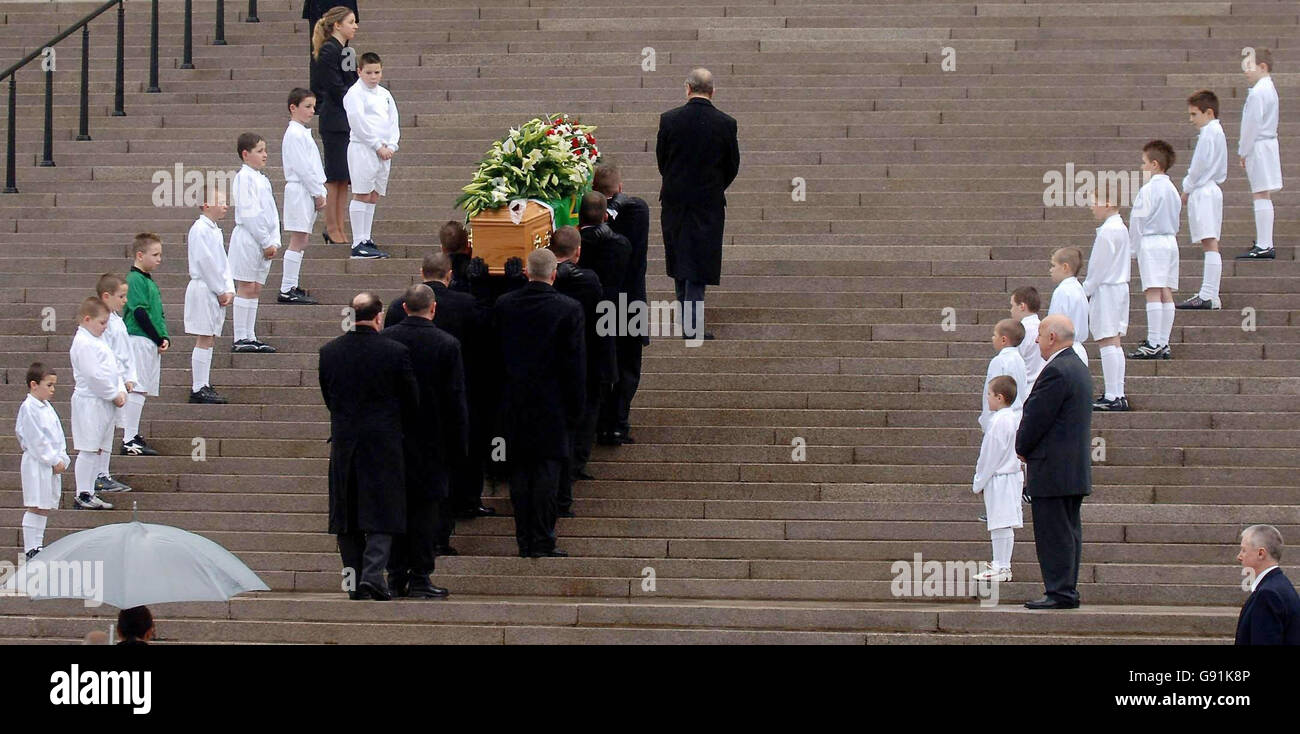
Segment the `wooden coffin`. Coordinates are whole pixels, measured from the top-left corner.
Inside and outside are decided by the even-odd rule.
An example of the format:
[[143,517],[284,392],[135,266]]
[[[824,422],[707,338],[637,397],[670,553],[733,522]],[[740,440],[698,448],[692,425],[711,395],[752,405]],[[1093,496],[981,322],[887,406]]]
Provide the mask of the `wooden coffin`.
[[514,224],[507,206],[483,211],[469,220],[471,255],[483,258],[491,274],[503,275],[505,262],[510,258],[517,257],[524,261],[534,249],[543,248],[549,245],[551,233],[551,214],[544,206],[529,200],[518,224]]

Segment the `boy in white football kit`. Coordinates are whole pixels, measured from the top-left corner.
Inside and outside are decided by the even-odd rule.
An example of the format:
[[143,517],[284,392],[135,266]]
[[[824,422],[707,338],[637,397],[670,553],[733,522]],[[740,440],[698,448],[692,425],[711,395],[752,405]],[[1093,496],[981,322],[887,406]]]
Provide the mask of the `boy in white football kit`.
[[215,338],[221,334],[226,316],[225,307],[233,301],[235,288],[223,242],[222,232],[217,222],[224,217],[228,209],[223,193],[214,190],[209,193],[199,216],[187,234],[187,250],[190,281],[186,290],[183,316],[185,333],[197,336],[192,358],[192,390],[188,402],[203,404],[224,404],[229,401],[215,392],[210,383],[210,374]]
[[1083,289],[1089,300],[1089,315],[1088,326],[1090,334],[1099,344],[1105,389],[1103,394],[1093,405],[1093,410],[1110,411],[1126,411],[1130,409],[1124,387],[1126,366],[1121,341],[1127,330],[1130,303],[1129,284],[1131,274],[1129,233],[1118,211],[1118,197],[1114,187],[1108,182],[1098,182],[1091,208],[1095,218],[1103,223],[1097,229],[1089,260]]
[[309,89],[295,88],[289,93],[288,108],[291,118],[282,141],[282,164],[285,178],[283,228],[290,236],[288,247],[284,254],[282,281],[277,300],[281,303],[312,305],[319,303],[298,285],[304,253],[318,212],[326,206],[325,174],[320,153],[307,126],[314,114],[316,99]]
[[1027,396],[1025,365],[1017,346],[1024,340],[1023,327],[1019,321],[1009,318],[999,321],[995,326],[992,337],[992,345],[997,352],[988,365],[981,402],[982,409],[979,421],[981,429],[986,432],[993,413],[988,404],[985,393],[996,378],[1004,376],[1012,378],[1018,393],[1013,397],[1011,407],[1017,411],[1021,409]]
[[363,53],[358,68],[360,77],[343,98],[350,129],[347,157],[353,198],[349,208],[354,240],[351,256],[357,259],[387,258],[387,254],[379,250],[371,238],[375,208],[380,196],[385,196],[393,155],[397,152],[400,132],[397,108],[391,94],[379,84],[382,78],[382,62],[376,53]]
[[1273,63],[1271,52],[1267,49],[1254,49],[1253,60],[1249,58],[1243,62],[1243,71],[1251,86],[1243,109],[1238,152],[1241,166],[1245,169],[1252,193],[1256,226],[1255,246],[1235,259],[1275,259],[1273,236],[1274,211],[1270,192],[1281,190],[1283,185],[1277,136],[1279,105],[1276,88],[1271,78]]
[[[128,396],[134,389],[137,381],[134,352],[127,327],[119,313],[127,303],[129,287],[125,277],[112,273],[101,274],[96,286],[96,294],[109,311],[109,321],[102,337],[113,352]],[[102,470],[96,480],[96,492],[132,491],[129,486],[113,478],[109,470],[111,451],[105,458]],[[118,408],[115,412],[115,422],[118,427],[126,428],[125,408]],[[123,435],[123,443],[130,441],[134,437]]]
[[1031,392],[1035,381],[1044,364],[1038,345],[1038,334],[1040,322],[1038,311],[1041,306],[1041,298],[1037,289],[1032,286],[1025,286],[1012,291],[1010,306],[1010,316],[1021,323],[1025,333],[1017,348],[1024,360],[1026,375],[1024,398]]
[[1226,138],[1218,118],[1219,102],[1217,95],[1208,90],[1201,90],[1188,97],[1188,118],[1199,130],[1197,141],[1187,173],[1182,182],[1182,203],[1186,205],[1191,241],[1203,245],[1204,263],[1202,284],[1199,292],[1175,307],[1184,310],[1216,310],[1221,308],[1219,293],[1222,270],[1222,260],[1219,250],[1223,205],[1220,184],[1226,180],[1227,168]]
[[974,579],[985,581],[1012,581],[1011,562],[1014,540],[1014,529],[1023,527],[1022,497],[1023,493],[1023,476],[1021,462],[1015,451],[1016,436],[1022,413],[1012,406],[1018,402],[1023,404],[1024,396],[1018,393],[1014,379],[1000,375],[990,383],[985,392],[986,409],[992,413],[982,440],[972,488],[974,493],[983,494],[986,521],[992,544],[993,562]]
[[1173,148],[1166,141],[1152,140],[1142,150],[1143,172],[1150,174],[1150,179],[1140,188],[1131,210],[1129,227],[1131,248],[1138,261],[1139,274],[1146,301],[1147,338],[1127,356],[1133,359],[1170,359],[1172,355],[1169,345],[1175,314],[1172,292],[1178,289],[1179,257],[1177,238],[1181,212],[1181,198],[1166,173],[1176,160]]
[[84,300],[78,311],[79,327],[69,350],[75,386],[71,401],[73,444],[78,453],[74,471],[76,487],[75,507],[82,509],[112,509],[112,505],[105,502],[95,494],[95,483],[111,451],[115,429],[115,409],[125,405],[127,396],[115,356],[107,343],[101,338],[107,327],[109,311],[99,299],[91,297]]
[[1055,285],[1049,304],[1049,315],[1064,314],[1070,319],[1074,328],[1074,338],[1073,349],[1083,363],[1088,365],[1088,356],[1083,344],[1089,334],[1089,309],[1087,295],[1076,277],[1082,265],[1082,253],[1078,248],[1068,247],[1056,249],[1051,258],[1051,265],[1049,273]]
[[60,419],[50,401],[54,395],[57,379],[53,371],[38,362],[29,366],[26,377],[29,393],[18,410],[15,429],[22,455],[20,471],[25,512],[22,519],[22,532],[25,557],[29,560],[36,555],[43,546],[44,533],[50,511],[59,508],[62,487],[61,474],[72,464],[67,452],[66,439]]
[[261,289],[268,276],[272,260],[280,247],[280,222],[270,180],[261,171],[267,161],[267,148],[264,138],[254,133],[242,133],[237,140],[237,150],[243,163],[233,182],[235,217],[236,225],[230,238],[228,259],[232,276],[236,282],[236,294],[233,300],[234,324],[232,353],[274,353],[276,349],[257,339],[255,331],[256,316]]

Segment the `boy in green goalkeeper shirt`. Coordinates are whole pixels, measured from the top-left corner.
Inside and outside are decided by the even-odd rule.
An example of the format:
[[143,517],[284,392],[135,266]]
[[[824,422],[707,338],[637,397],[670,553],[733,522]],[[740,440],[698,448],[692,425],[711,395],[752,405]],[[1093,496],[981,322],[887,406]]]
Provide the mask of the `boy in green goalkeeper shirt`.
[[157,451],[148,446],[138,431],[146,396],[157,396],[160,383],[160,368],[161,356],[170,346],[160,292],[150,273],[160,265],[162,258],[162,244],[158,236],[152,233],[141,233],[136,236],[133,245],[133,265],[127,275],[128,298],[123,318],[126,325],[137,371],[137,381],[127,398],[123,411],[123,442],[120,454],[133,456],[158,455]]

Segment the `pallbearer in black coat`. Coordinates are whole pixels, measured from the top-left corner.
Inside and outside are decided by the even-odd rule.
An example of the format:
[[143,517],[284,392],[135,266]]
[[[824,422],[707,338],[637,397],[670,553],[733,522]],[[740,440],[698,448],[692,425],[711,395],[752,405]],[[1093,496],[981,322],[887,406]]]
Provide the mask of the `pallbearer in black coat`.
[[[631,254],[619,293],[624,294],[629,305],[636,302],[648,304],[645,281],[647,265],[650,212],[648,205],[643,199],[623,193],[621,176],[617,167],[606,165],[596,168],[592,187],[607,196],[608,226],[630,242]],[[598,428],[598,441],[605,445],[618,445],[635,442],[630,433],[630,407],[640,382],[643,347],[649,344],[649,319],[647,315],[645,334],[621,333],[615,337],[616,367],[615,384],[608,399],[603,402]]]
[[408,287],[403,300],[407,317],[399,323],[384,330],[383,334],[408,348],[419,388],[421,418],[414,433],[406,436],[407,532],[396,543],[389,567],[389,585],[394,595],[422,598],[441,598],[447,596],[447,590],[433,585],[429,579],[438,549],[447,547],[453,523],[449,503],[449,476],[452,468],[462,464],[467,450],[468,420],[461,351],[457,339],[434,325],[436,305],[432,289],[422,283]]
[[557,501],[557,511],[560,516],[572,517],[573,483],[579,479],[591,479],[585,470],[595,436],[595,428],[600,406],[600,397],[612,380],[615,372],[613,336],[599,334],[597,330],[599,305],[606,293],[596,272],[576,265],[583,250],[578,231],[570,226],[558,229],[552,236],[549,248],[555,255],[558,263],[554,290],[581,303],[585,325],[583,338],[586,357],[586,398],[581,418],[571,429],[572,454],[562,469]]
[[705,286],[720,284],[723,235],[726,201],[724,192],[737,176],[740,160],[736,120],[712,106],[713,76],[707,69],[698,68],[691,71],[686,81],[687,104],[661,114],[656,147],[658,170],[662,177],[660,201],[667,274],[675,280],[678,300],[693,318],[683,318],[683,336],[697,339],[697,330],[703,328],[703,306]]
[[1035,544],[1045,586],[1046,596],[1024,605],[1032,609],[1067,609],[1079,607],[1078,578],[1082,547],[1081,502],[1091,491],[1091,426],[1093,383],[1090,373],[1073,349],[1074,328],[1068,317],[1058,314],[1043,319],[1039,327],[1039,347],[1045,362],[1025,403],[1016,439],[1016,453],[1027,465],[1024,493],[1031,498]]
[[330,412],[329,533],[336,534],[345,574],[358,580],[351,598],[385,600],[391,596],[383,575],[389,560],[393,536],[407,532],[406,476],[403,446],[406,435],[416,435],[419,416],[419,392],[408,348],[379,334],[377,328],[383,304],[373,293],[361,293],[351,301],[355,315],[353,328],[320,348],[318,374],[324,403]]
[[1300,599],[1292,583],[1279,566],[1284,545],[1280,532],[1272,525],[1254,525],[1243,531],[1238,559],[1252,577],[1251,594],[1244,604],[1238,620],[1235,645],[1300,645]]
[[585,399],[584,317],[579,303],[556,292],[553,286],[556,270],[556,258],[549,250],[541,249],[529,253],[526,268],[528,283],[520,289],[502,295],[495,304],[493,316],[506,371],[501,412],[507,458],[511,467],[510,488],[515,517],[516,535],[521,557],[567,556],[555,547],[556,498],[562,465],[571,453],[570,430],[580,417]]

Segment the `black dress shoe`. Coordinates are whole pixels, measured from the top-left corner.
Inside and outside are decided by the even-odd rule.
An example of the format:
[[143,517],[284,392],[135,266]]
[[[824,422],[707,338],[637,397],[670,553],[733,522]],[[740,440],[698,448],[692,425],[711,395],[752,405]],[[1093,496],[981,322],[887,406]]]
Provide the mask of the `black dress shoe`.
[[1039,599],[1024,603],[1025,608],[1038,610],[1053,609],[1074,609],[1079,607],[1079,602],[1071,602],[1061,601],[1045,596]]
[[469,510],[460,511],[456,513],[456,519],[461,520],[472,520],[481,517],[485,517],[496,516],[498,513],[494,509],[484,506],[479,506]]
[[357,600],[366,600],[387,601],[392,598],[388,589],[379,587],[369,582],[363,581],[358,584],[356,595]]
[[573,476],[575,480],[593,480],[596,478],[584,470],[576,472]]
[[410,596],[411,578],[407,573],[398,573],[390,572],[388,575],[388,586],[390,591],[390,595],[395,598]]
[[618,446],[622,444],[616,433],[600,433],[597,438],[597,444],[604,446]]
[[434,548],[434,556],[456,556],[460,554],[454,547],[448,546],[438,546]]
[[635,444],[637,441],[628,434],[624,433],[615,433],[614,435],[620,444]]
[[569,509],[557,510],[557,517],[562,518],[575,518],[576,515],[571,508]]
[[530,550],[520,548],[518,554],[520,558],[529,558],[533,555]]
[[449,596],[449,590],[445,588],[434,585],[426,576],[417,576],[410,581],[409,598],[416,599],[441,599]]
[[553,549],[548,551],[535,551],[530,554],[530,557],[534,558],[549,557],[568,557],[568,553],[562,550],[557,549]]

